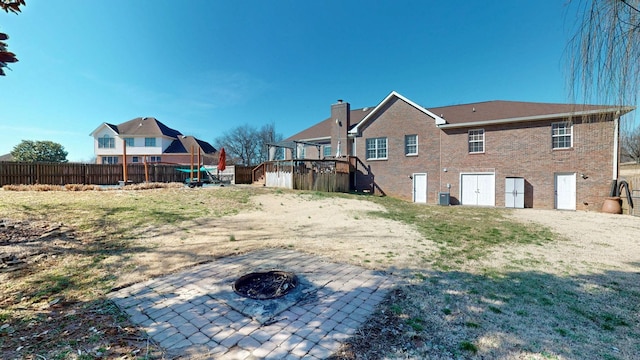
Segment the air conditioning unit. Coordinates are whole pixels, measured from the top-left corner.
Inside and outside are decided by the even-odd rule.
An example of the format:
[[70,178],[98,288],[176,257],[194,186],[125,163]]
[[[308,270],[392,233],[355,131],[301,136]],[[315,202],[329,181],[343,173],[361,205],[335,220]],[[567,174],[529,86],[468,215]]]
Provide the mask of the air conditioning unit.
[[439,205],[446,206],[450,205],[450,193],[448,192],[439,192]]

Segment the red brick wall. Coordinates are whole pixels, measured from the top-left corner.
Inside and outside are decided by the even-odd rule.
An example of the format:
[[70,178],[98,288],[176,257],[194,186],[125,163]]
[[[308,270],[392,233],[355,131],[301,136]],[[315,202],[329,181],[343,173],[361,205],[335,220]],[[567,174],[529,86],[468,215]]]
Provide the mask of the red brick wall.
[[[526,186],[525,207],[554,209],[555,205],[555,173],[577,173],[576,194],[577,209],[590,210],[599,210],[604,197],[608,196],[612,175],[613,121],[605,121],[586,123],[576,119],[573,123],[573,148],[553,150],[551,143],[551,123],[558,120],[521,124],[485,126],[485,154],[468,154],[468,129],[444,130],[442,167],[448,170],[443,176],[443,181],[452,184],[451,195],[459,199],[460,172],[495,172],[496,206],[504,206],[505,177],[524,177]],[[583,180],[581,173],[588,177]]]
[[[392,101],[362,129],[361,136],[356,139],[356,155],[363,162],[357,167],[361,171],[356,180],[356,190],[369,189],[373,181],[378,191],[389,195],[412,200],[412,180],[408,177],[414,173],[427,173],[427,203],[437,203],[439,191],[450,191],[453,201],[460,199],[460,172],[495,172],[495,206],[504,206],[505,178],[513,176],[525,178],[525,207],[553,209],[555,205],[555,173],[576,173],[576,209],[599,211],[604,197],[608,196],[612,175],[613,122],[609,119],[592,122],[573,120],[573,147],[565,150],[553,150],[551,143],[551,123],[562,120],[554,120],[478,127],[485,129],[485,152],[481,154],[468,154],[468,128],[439,130],[433,119],[400,99]],[[388,137],[388,159],[366,161],[366,138]],[[404,135],[418,134],[418,156],[404,156]],[[452,184],[448,190],[446,184]]]
[[[370,166],[374,181],[378,188],[376,190],[385,194],[412,200],[412,180],[408,177],[414,173],[427,173],[427,201],[432,203],[437,201],[437,196],[440,186],[440,179],[438,170],[439,162],[440,131],[435,125],[434,119],[401,100],[397,99],[392,101],[383,109],[379,112],[379,116],[371,120],[362,131],[363,136],[356,139],[356,155],[365,165]],[[387,160],[366,160],[366,138],[387,137]],[[405,135],[413,135],[418,134],[418,156],[405,156]],[[368,182],[365,178],[367,171],[363,175],[357,178],[356,186],[360,191],[367,188]],[[361,171],[363,166],[358,166]]]

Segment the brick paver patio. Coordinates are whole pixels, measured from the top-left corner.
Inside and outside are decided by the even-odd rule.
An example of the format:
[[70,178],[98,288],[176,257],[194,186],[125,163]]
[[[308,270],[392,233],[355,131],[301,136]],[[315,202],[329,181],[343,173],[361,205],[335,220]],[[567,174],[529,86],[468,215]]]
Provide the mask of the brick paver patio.
[[[382,273],[364,269],[356,266],[329,262],[314,256],[284,249],[268,249],[236,256],[231,256],[191,268],[182,272],[136,284],[111,293],[110,298],[129,315],[132,321],[146,331],[148,335],[170,353],[176,355],[209,357],[219,359],[325,359],[337,350],[368,318],[397,280]],[[231,286],[237,278],[247,273],[274,269],[294,272],[300,280],[302,290],[275,300],[253,300],[244,298],[234,292]]]

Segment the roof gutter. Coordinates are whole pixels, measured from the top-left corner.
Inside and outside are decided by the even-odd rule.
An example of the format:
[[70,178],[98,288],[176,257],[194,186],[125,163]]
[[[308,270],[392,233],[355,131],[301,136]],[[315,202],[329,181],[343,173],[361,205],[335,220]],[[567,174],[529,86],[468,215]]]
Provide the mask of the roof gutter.
[[293,139],[288,141],[295,142],[303,142],[312,143],[320,141],[332,140],[330,136],[325,136],[323,137],[310,138],[298,139]]
[[502,119],[487,120],[474,122],[457,123],[451,124],[450,123],[437,125],[440,129],[448,129],[470,127],[474,127],[486,125],[495,125],[509,123],[513,123],[533,121],[577,117],[597,114],[614,113],[622,115],[634,110],[636,108],[631,106],[626,106],[626,107],[592,110],[573,112],[553,114],[521,117]]

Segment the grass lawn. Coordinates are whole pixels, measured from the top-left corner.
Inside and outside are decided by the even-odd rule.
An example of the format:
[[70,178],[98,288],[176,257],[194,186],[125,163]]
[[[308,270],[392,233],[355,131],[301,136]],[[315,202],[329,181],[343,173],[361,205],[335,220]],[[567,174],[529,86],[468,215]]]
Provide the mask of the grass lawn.
[[[422,206],[391,198],[342,194],[305,193],[311,201],[334,197],[375,203],[386,210],[373,210],[362,216],[387,219],[411,226],[421,234],[419,238],[407,239],[406,246],[368,255],[367,249],[353,249],[354,257],[364,258],[368,266],[400,274],[404,280],[388,297],[372,319],[335,355],[336,359],[419,358],[635,359],[640,353],[638,274],[610,269],[585,273],[574,273],[568,258],[566,271],[559,271],[542,256],[547,245],[568,240],[541,226],[527,225],[509,219],[507,210],[490,208]],[[0,218],[8,226],[0,227],[0,235],[16,230],[9,225],[16,223],[23,237],[0,237],[0,255],[18,251],[26,253],[29,260],[24,268],[0,273],[0,357],[39,359],[162,358],[162,350],[149,343],[105,297],[121,277],[141,266],[137,258],[157,245],[139,240],[154,231],[188,231],[190,224],[216,219],[228,219],[239,213],[261,210],[251,197],[268,194],[279,197],[284,191],[246,187],[227,187],[214,190],[185,188],[181,186],[160,189],[119,191],[0,191]],[[242,252],[244,243],[233,235],[228,238],[235,252]],[[194,262],[211,260],[198,256]],[[260,246],[278,246],[265,241]]]

